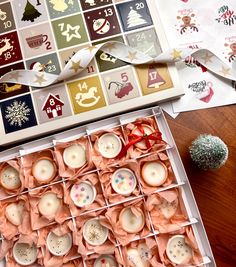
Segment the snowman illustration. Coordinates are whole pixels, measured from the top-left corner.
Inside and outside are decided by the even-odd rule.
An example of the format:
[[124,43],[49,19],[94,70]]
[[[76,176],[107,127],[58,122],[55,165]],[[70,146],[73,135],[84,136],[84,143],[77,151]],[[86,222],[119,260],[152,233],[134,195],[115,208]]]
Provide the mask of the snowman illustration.
[[108,20],[103,18],[99,18],[99,19],[93,21],[93,28],[96,33],[101,35],[105,34],[109,31],[111,26],[110,27],[110,22]]
[[68,9],[68,5],[72,5],[74,4],[74,0],[69,0],[67,5],[66,0],[50,0],[50,2],[53,6],[53,8],[55,11],[62,12],[66,11]]

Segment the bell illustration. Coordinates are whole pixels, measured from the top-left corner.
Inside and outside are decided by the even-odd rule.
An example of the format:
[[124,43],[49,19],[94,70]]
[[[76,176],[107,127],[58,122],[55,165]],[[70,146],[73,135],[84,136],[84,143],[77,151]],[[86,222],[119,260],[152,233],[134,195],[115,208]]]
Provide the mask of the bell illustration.
[[147,87],[150,88],[158,88],[162,85],[166,83],[167,82],[163,79],[154,66],[150,66],[148,72],[148,83]]
[[103,52],[100,56],[100,59],[104,61],[108,61],[114,63],[115,64],[117,60],[118,59],[108,54]]

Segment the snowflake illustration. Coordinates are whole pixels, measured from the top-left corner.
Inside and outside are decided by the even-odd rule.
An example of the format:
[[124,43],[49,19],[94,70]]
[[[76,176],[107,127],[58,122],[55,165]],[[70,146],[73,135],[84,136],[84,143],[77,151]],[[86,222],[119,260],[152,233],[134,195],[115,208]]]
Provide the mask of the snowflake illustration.
[[5,112],[6,112],[5,118],[7,119],[11,126],[17,126],[21,127],[25,122],[29,121],[29,118],[31,109],[27,106],[25,102],[15,100],[11,105],[7,107]]

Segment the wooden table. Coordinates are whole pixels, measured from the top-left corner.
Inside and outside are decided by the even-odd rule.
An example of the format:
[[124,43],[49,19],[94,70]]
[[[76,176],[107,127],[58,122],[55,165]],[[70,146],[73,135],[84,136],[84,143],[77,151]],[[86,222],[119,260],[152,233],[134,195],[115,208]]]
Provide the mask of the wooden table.
[[[167,115],[166,116],[181,156],[193,190],[211,245],[216,261],[218,267],[236,267],[236,105],[230,106],[182,113],[174,120]],[[188,152],[188,148],[192,140],[202,133],[207,133],[218,136],[229,146],[229,158],[224,167],[214,171],[202,171],[195,167],[191,160]]]

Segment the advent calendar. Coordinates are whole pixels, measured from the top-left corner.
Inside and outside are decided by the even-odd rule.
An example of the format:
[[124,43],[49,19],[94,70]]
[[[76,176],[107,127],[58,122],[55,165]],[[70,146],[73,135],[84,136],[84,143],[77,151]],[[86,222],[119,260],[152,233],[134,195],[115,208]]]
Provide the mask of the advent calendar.
[[[130,1],[120,0],[106,0],[102,1],[94,0],[10,0],[0,0],[0,76],[15,70],[25,69],[39,72],[35,76],[34,82],[39,86],[45,82],[44,73],[55,74],[60,74],[69,61],[75,74],[81,69],[80,62],[71,62],[71,58],[80,50],[87,47],[91,50],[95,46],[108,41],[116,41],[124,43],[152,57],[159,55],[169,47],[164,34],[155,1],[151,0]],[[19,84],[20,74],[11,73],[15,83],[0,83],[0,104],[1,108],[0,123],[1,145],[37,136],[114,114],[123,112],[160,101],[177,97],[183,94],[174,63],[168,64],[154,64],[133,66],[107,53],[100,50],[93,59],[80,74],[57,84],[43,88]],[[128,54],[130,60],[135,58],[135,54]]]

